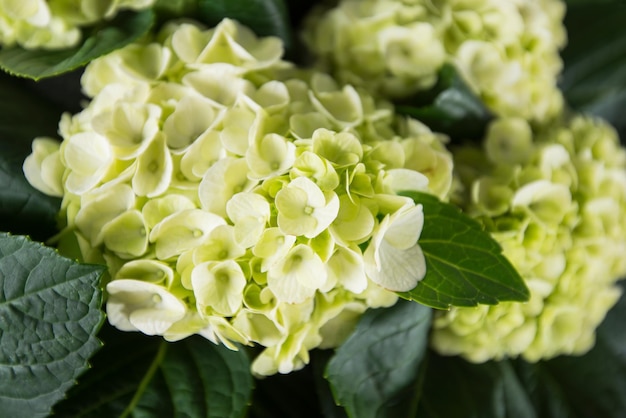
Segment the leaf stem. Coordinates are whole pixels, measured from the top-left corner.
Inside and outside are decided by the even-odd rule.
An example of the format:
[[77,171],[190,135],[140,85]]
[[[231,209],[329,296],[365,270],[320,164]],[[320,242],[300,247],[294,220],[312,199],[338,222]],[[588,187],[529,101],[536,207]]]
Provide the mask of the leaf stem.
[[167,351],[168,345],[167,341],[162,341],[156,354],[155,357],[145,375],[141,381],[134,395],[126,409],[121,413],[120,418],[127,418],[132,412],[141,398],[161,363]]

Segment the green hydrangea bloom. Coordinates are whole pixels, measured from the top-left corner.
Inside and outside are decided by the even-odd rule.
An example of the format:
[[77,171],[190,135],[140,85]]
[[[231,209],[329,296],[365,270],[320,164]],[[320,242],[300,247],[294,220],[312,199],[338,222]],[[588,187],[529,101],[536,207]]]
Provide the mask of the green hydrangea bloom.
[[481,221],[502,246],[506,255],[524,278],[532,296],[527,303],[502,303],[496,306],[481,306],[474,308],[453,308],[448,312],[439,312],[433,323],[432,345],[438,352],[448,355],[461,355],[474,362],[520,356],[531,362],[564,354],[581,354],[590,349],[594,342],[595,329],[620,296],[620,288],[614,283],[626,273],[626,216],[626,151],[620,147],[616,132],[605,122],[581,116],[576,117],[533,135],[528,123],[520,119],[500,119],[490,125],[484,145],[486,152],[476,148],[460,149],[455,160],[466,192],[460,202],[472,216]]
[[73,47],[81,40],[81,27],[93,24],[99,21],[112,18],[121,10],[138,10],[150,7],[156,0],[0,0],[0,46],[10,47],[17,44],[28,49],[53,49]]
[[438,71],[445,62],[454,64],[486,105],[499,115],[509,117],[520,117],[541,122],[557,116],[562,107],[562,97],[556,85],[556,77],[562,66],[558,51],[566,43],[562,20],[565,8],[562,0],[438,0],[341,0],[336,7],[326,10],[316,9],[312,14],[304,33],[308,45],[318,56],[322,68],[333,73],[343,82],[365,87],[374,93],[389,98],[403,98],[429,88],[435,83]]
[[[237,344],[259,344],[265,348],[253,364],[255,374],[288,373],[307,364],[310,349],[339,345],[365,308],[392,305],[398,299],[394,291],[410,291],[425,274],[425,263],[418,241],[423,226],[423,207],[395,193],[406,190],[428,191],[446,200],[452,184],[452,161],[441,137],[414,120],[394,116],[390,104],[375,102],[371,96],[350,86],[341,87],[327,75],[298,69],[281,59],[283,48],[279,38],[258,38],[248,29],[231,20],[225,20],[209,31],[190,23],[167,24],[160,34],[93,61],[82,76],[83,89],[93,99],[78,115],[64,115],[60,123],[61,143],[38,137],[24,167],[29,182],[46,193],[63,197],[61,216],[65,227],[61,247],[69,247],[73,239],[86,262],[105,262],[109,268],[107,312],[109,321],[119,329],[161,336],[172,342],[196,333],[234,349]],[[403,271],[392,267],[401,262]]]

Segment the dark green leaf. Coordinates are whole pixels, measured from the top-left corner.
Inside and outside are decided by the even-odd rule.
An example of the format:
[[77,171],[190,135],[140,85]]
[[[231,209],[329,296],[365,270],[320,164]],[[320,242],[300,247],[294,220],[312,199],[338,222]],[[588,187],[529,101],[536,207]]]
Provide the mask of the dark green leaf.
[[314,350],[311,354],[311,364],[307,367],[311,367],[315,386],[315,391],[318,397],[321,414],[326,418],[348,418],[344,408],[336,404],[329,383],[324,376],[328,363],[334,354],[334,350]]
[[479,139],[483,137],[488,124],[494,117],[482,102],[470,89],[452,65],[446,65],[440,70],[437,84],[429,91],[418,95],[404,102],[397,104],[396,109],[398,113],[409,115],[421,121],[437,132],[445,133],[451,136],[453,140]]
[[[0,155],[0,230],[29,235],[37,239],[45,240],[56,232],[56,215],[60,206],[60,199],[47,196],[36,190],[26,181],[22,168],[24,160],[30,152],[32,139],[37,136],[54,135],[60,115],[49,103],[28,91],[21,81],[0,74],[0,144],[2,151]],[[37,123],[33,123],[33,116],[37,114]]]
[[152,25],[154,20],[154,13],[149,9],[137,13],[129,12],[120,13],[117,17],[110,21],[89,29],[84,35],[84,39],[81,45],[73,48],[61,50],[28,50],[18,47],[14,47],[0,50],[0,68],[7,72],[18,76],[30,78],[37,80],[43,78],[65,73],[85,65],[90,61],[98,57],[120,48],[134,41],[146,33]]
[[124,333],[105,326],[104,349],[93,359],[94,367],[71,393],[68,399],[55,407],[55,414],[62,417],[122,416],[138,418],[173,417],[188,417],[195,418],[208,417],[223,418],[244,416],[252,391],[252,381],[249,359],[243,350],[236,352],[214,344],[201,337],[191,337],[177,343],[169,343],[158,337],[147,337],[138,333]]
[[158,371],[162,379],[162,385],[155,378],[140,397],[132,416],[140,417],[162,417],[162,408],[156,409],[150,400],[159,399],[170,407],[173,412],[171,416],[180,417],[234,418],[243,416],[247,408],[252,389],[252,379],[249,360],[244,351],[232,351],[221,345],[216,345],[199,336],[194,336],[176,344],[163,342],[161,347],[166,347],[166,353]]
[[417,418],[537,418],[532,404],[509,362],[492,362],[481,364],[471,364],[457,357],[442,357],[433,353],[429,357],[428,366]]
[[569,104],[577,110],[591,113],[606,119],[614,125],[622,134],[626,133],[626,120],[623,116],[623,110],[626,106],[626,37],[626,4],[622,1],[609,4],[599,4],[595,2],[569,7],[565,21],[568,32],[568,46],[563,52],[565,67],[560,85]]
[[291,29],[286,6],[284,0],[198,0],[198,15],[200,19],[210,26],[215,26],[225,17],[231,18],[236,20],[250,28],[259,36],[275,36],[279,37],[283,40],[286,49],[290,49],[292,37]]
[[54,407],[54,416],[63,417],[119,417],[129,404],[141,381],[157,354],[162,338],[158,337],[148,337],[140,333],[122,332],[105,323],[98,335],[99,339],[103,341],[104,346],[90,361],[92,368],[79,379],[79,383],[68,392],[68,397]]
[[24,417],[28,418],[48,416],[53,406],[75,382],[76,378],[88,367],[87,361],[101,345],[95,336],[104,316],[100,309],[101,299],[99,280],[104,268],[100,266],[82,265],[61,257],[51,249],[32,242],[24,237],[0,234],[0,410],[3,416],[14,418]]
[[427,306],[401,301],[391,308],[371,310],[364,314],[355,331],[337,351],[336,355],[331,359],[326,370],[326,374],[337,402],[346,408],[349,416],[361,418],[374,417],[412,417],[418,402],[418,391],[420,384],[420,366],[425,355],[432,312]]
[[157,15],[158,21],[164,21],[175,18],[179,18],[185,16],[191,18],[197,17],[198,0],[157,0],[153,7]]
[[9,147],[23,151],[30,152],[30,144],[33,138],[38,136],[55,135],[60,117],[62,112],[48,101],[40,97],[27,89],[24,80],[14,78],[0,72],[0,140],[8,145],[2,147],[2,153],[6,152]]
[[501,247],[476,221],[463,214],[458,208],[440,201],[432,195],[417,193],[405,193],[424,206],[424,225],[419,242],[426,259],[426,275],[413,290],[399,295],[435,308],[446,309],[452,306],[475,306],[479,304],[496,304],[502,301],[526,301],[529,297],[529,292],[519,274],[502,253]]

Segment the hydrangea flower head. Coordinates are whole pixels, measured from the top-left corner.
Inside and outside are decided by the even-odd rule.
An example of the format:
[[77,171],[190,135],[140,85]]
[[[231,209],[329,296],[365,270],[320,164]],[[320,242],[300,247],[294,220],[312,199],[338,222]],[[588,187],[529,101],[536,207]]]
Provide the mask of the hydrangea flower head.
[[449,312],[439,313],[433,323],[432,344],[439,353],[461,355],[474,362],[520,356],[529,361],[551,358],[558,355],[582,354],[593,346],[596,328],[622,293],[615,283],[626,274],[626,263],[623,256],[626,246],[626,153],[620,146],[616,132],[604,122],[577,115],[570,120],[533,134],[527,122],[520,119],[500,119],[490,125],[484,145],[486,152],[476,159],[476,149],[461,149],[456,162],[467,192],[462,204],[470,214],[482,222],[504,249],[504,253],[524,278],[531,293],[530,301],[523,304],[510,303],[472,308],[452,308]]
[[111,19],[121,10],[140,10],[151,6],[155,0],[21,0],[0,0],[0,46],[9,47],[17,44],[28,49],[51,49],[66,48],[74,46],[81,40],[81,27],[90,25],[102,20]]
[[525,118],[542,122],[557,116],[562,107],[562,97],[556,85],[556,77],[562,66],[558,52],[565,42],[565,33],[561,23],[565,8],[561,0],[517,0],[511,1],[489,0],[410,1],[394,0],[341,0],[336,7],[325,10],[315,9],[310,18],[304,36],[310,48],[318,55],[321,66],[334,74],[343,82],[364,87],[381,96],[400,99],[430,88],[436,83],[437,73],[444,63],[454,64],[468,84],[490,109],[500,116]]
[[106,262],[109,268],[107,312],[111,323],[123,330],[136,330],[175,341],[195,333],[235,349],[237,344],[259,344],[265,348],[252,365],[255,374],[287,373],[307,363],[309,349],[339,345],[365,308],[392,305],[398,297],[392,291],[410,291],[425,274],[425,262],[418,243],[423,223],[423,207],[396,192],[414,189],[447,198],[452,182],[452,161],[442,138],[414,120],[395,117],[388,104],[375,102],[371,96],[352,87],[341,87],[329,76],[297,69],[281,59],[282,43],[276,38],[259,38],[235,21],[226,20],[208,31],[192,23],[169,24],[153,39],[128,46],[89,64],[82,78],[83,89],[93,99],[80,114],[64,116],[60,124],[61,144],[45,137],[36,139],[24,166],[28,180],[43,192],[63,197],[62,214],[64,225],[78,245],[86,262]]

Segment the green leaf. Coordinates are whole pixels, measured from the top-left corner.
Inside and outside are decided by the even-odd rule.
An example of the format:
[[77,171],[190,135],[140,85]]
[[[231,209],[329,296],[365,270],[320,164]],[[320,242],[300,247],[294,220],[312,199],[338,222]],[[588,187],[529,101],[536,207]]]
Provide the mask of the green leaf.
[[[2,150],[0,154],[0,230],[30,235],[37,239],[44,240],[56,232],[56,215],[60,207],[60,199],[47,196],[36,190],[26,181],[22,168],[24,160],[31,151],[31,142],[34,137],[42,135],[55,135],[60,114],[52,105],[28,91],[20,80],[13,79],[0,73],[0,146]],[[37,123],[33,123],[33,115],[37,115]]]
[[149,9],[137,13],[131,12],[122,12],[112,20],[93,27],[85,31],[82,44],[76,47],[62,50],[29,50],[18,47],[14,47],[0,50],[0,68],[11,74],[36,80],[65,73],[85,65],[92,60],[98,57],[120,48],[136,40],[147,32],[153,24],[155,14]]
[[483,139],[486,128],[493,116],[478,97],[472,92],[453,66],[447,64],[443,66],[439,73],[437,83],[430,91],[422,93],[408,100],[397,104],[396,112],[416,118],[438,132],[446,133],[454,140]]
[[236,352],[214,344],[199,336],[191,337],[177,343],[168,343],[160,337],[147,337],[138,333],[123,333],[107,325],[103,338],[105,346],[93,359],[94,367],[70,394],[68,399],[55,407],[55,414],[64,417],[116,416],[137,418],[176,417],[213,417],[217,418],[242,417],[247,409],[253,386],[248,356],[241,350]]
[[356,330],[338,350],[327,366],[326,374],[337,403],[345,407],[349,416],[362,418],[375,417],[412,417],[417,404],[420,381],[420,367],[426,351],[432,310],[422,305],[401,301],[391,308],[371,310],[365,313],[358,324]]
[[626,48],[626,5],[623,1],[611,3],[607,1],[602,4],[595,2],[569,6],[565,21],[568,32],[568,45],[562,53],[565,65],[560,84],[568,103],[577,110],[603,117],[613,124],[622,134],[626,133],[626,120],[623,116],[623,110],[626,106],[626,56],[623,52]]
[[285,3],[283,0],[198,0],[198,16],[202,21],[211,26],[217,25],[222,19],[226,17],[234,19],[245,25],[254,31],[258,36],[275,36],[280,37],[283,41],[286,49],[290,49],[292,42],[291,28]]
[[156,13],[159,22],[163,22],[168,20],[185,16],[191,18],[197,17],[198,0],[157,0],[153,7]]
[[449,418],[453,417],[474,418],[537,418],[532,404],[509,362],[491,362],[480,364],[471,364],[458,357],[444,357],[431,353],[428,360],[428,368],[425,379],[425,383],[416,418]]
[[400,293],[401,296],[435,308],[447,309],[451,306],[475,306],[479,304],[496,304],[502,301],[527,301],[530,295],[523,279],[502,253],[501,247],[477,222],[461,212],[458,208],[440,201],[432,195],[412,192],[405,194],[424,206],[424,224],[419,243],[426,259],[427,268],[425,277],[409,292]]
[[87,361],[100,346],[96,334],[103,321],[104,316],[100,308],[102,298],[99,280],[104,268],[100,266],[82,265],[62,257],[53,250],[32,242],[24,237],[0,234],[0,410],[4,416],[15,418],[45,417],[49,414],[54,403],[61,399],[77,378],[88,366]]

